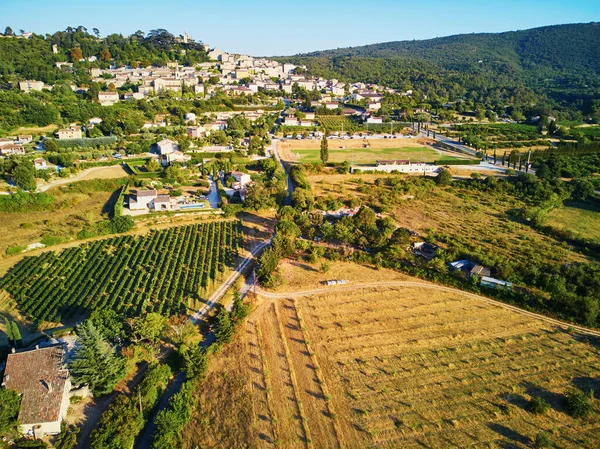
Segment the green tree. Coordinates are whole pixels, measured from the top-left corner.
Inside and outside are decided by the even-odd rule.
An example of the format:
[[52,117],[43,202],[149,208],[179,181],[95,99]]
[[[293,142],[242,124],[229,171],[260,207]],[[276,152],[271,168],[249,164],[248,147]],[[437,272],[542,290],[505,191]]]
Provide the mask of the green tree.
[[152,343],[156,343],[161,335],[165,326],[166,318],[160,314],[155,312],[151,312],[142,317],[134,318],[129,319],[127,322],[131,330],[132,339],[139,342],[144,340],[149,341]]
[[144,426],[144,419],[142,413],[140,413],[138,402],[132,397],[120,394],[116,398],[102,415],[97,427],[92,433],[90,441],[90,449],[104,449],[108,448],[121,449],[130,449],[134,447],[135,439]]
[[11,342],[15,339],[13,337],[11,323],[8,317],[4,317],[5,332],[6,332],[8,341]]
[[76,383],[82,384],[86,384],[97,394],[102,395],[110,393],[114,387],[124,375],[124,361],[104,339],[101,334],[94,326],[91,321],[87,320],[77,329],[80,344],[75,353],[74,358],[70,365],[70,372]]
[[3,435],[12,431],[16,430],[17,424],[17,418],[20,408],[21,397],[16,391],[4,388],[0,388],[0,435]]
[[30,161],[21,161],[14,169],[12,173],[12,177],[14,181],[18,186],[24,190],[31,191],[35,191],[37,187],[35,180],[35,168]]
[[14,33],[13,32],[12,28],[9,26],[5,27],[4,36],[13,36]]
[[60,146],[57,140],[55,139],[45,139],[43,143],[44,150],[47,152],[57,152],[60,150]]
[[327,137],[324,135],[321,141],[320,152],[320,158],[323,164],[326,164],[329,158],[328,144]]
[[529,411],[534,414],[543,414],[545,413],[549,410],[550,406],[549,405],[543,398],[539,397],[534,397],[530,400],[529,405]]
[[449,169],[442,169],[438,174],[436,178],[436,183],[441,186],[446,186],[451,184],[452,180],[452,175]]
[[592,400],[593,398],[593,391],[587,394],[578,389],[572,388],[565,395],[565,407],[570,415],[576,418],[586,418],[591,412],[593,408]]
[[106,339],[112,341],[117,337],[121,336],[123,331],[123,319],[112,309],[96,309],[89,315],[88,319],[101,334]]
[[216,328],[214,332],[215,338],[216,343],[220,345],[223,344],[228,343],[233,335],[234,331],[234,326],[231,320],[230,315],[224,307],[222,307],[217,315],[217,321]]
[[184,357],[185,365],[185,369],[187,378],[192,379],[202,376],[208,367],[208,358],[204,348],[197,346],[192,348],[185,352]]
[[22,339],[22,338],[18,325],[15,321],[11,321],[11,336],[14,342],[15,346],[19,345],[21,343]]
[[231,313],[231,317],[234,322],[238,322],[244,319],[248,315],[249,311],[249,306],[243,303],[243,301],[239,292],[237,289],[234,289],[234,296]]
[[145,166],[145,167],[148,172],[155,172],[160,170],[161,168],[160,164],[154,159],[151,158],[146,161]]

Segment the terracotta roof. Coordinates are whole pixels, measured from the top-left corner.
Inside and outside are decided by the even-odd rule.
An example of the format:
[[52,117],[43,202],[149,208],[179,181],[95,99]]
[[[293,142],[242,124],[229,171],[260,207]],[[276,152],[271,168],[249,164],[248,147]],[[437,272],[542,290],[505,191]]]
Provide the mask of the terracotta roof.
[[168,195],[157,195],[154,201],[155,205],[157,203],[169,203],[170,201],[170,196]]
[[157,191],[152,189],[148,190],[137,190],[136,192],[136,196],[139,197],[156,197],[157,195]]
[[61,346],[55,346],[23,352],[8,355],[3,384],[7,388],[15,390],[22,395],[21,406],[18,418],[19,424],[32,424],[59,421],[60,417],[61,406],[65,385],[68,378],[68,371],[63,368],[63,350]]

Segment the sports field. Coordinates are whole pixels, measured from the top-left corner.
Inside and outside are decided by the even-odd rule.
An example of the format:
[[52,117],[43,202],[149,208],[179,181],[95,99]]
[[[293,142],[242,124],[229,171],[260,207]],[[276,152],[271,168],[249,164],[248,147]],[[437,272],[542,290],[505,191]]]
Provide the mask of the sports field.
[[[408,159],[414,162],[420,161],[427,162],[452,160],[466,158],[463,156],[435,149],[430,145],[433,141],[423,138],[399,138],[393,139],[328,139],[329,162],[341,162],[346,161],[358,164],[373,164],[382,159]],[[320,149],[321,141],[317,139],[286,140],[279,143],[278,148],[280,154],[283,159],[295,162],[320,162]]]
[[[571,387],[599,390],[600,360],[597,341],[533,318],[487,303],[477,297],[427,284],[420,286],[335,290],[335,287],[309,297],[295,297],[291,292],[278,299],[263,296],[232,344],[211,359],[211,368],[197,392],[199,403],[192,420],[184,431],[185,448],[249,447],[266,448],[436,448],[455,447],[530,448],[538,432],[545,432],[558,448],[594,448],[600,436],[597,400],[595,413],[588,420],[573,419],[563,406],[564,393]],[[541,396],[551,408],[539,416],[529,412],[529,400]],[[308,268],[283,266],[289,277],[306,277]]]

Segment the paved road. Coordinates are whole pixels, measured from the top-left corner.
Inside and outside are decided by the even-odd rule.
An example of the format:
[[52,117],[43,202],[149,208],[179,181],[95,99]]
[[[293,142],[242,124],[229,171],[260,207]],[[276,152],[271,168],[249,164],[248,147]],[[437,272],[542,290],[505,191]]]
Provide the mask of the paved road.
[[204,318],[230,287],[236,282],[239,277],[245,270],[255,259],[255,258],[264,248],[270,244],[270,240],[268,241],[263,241],[248,253],[241,263],[236,267],[234,271],[211,296],[203,307],[192,315],[190,316],[190,320],[195,323]]
[[386,287],[415,287],[435,289],[463,295],[475,299],[518,313],[564,328],[569,328],[574,329],[582,333],[595,336],[600,338],[600,331],[595,330],[576,325],[522,309],[508,304],[479,295],[471,293],[458,289],[431,283],[408,281],[380,281],[382,282],[359,283],[352,283],[343,285],[320,288],[308,290],[283,293],[274,293],[265,291],[257,287],[257,293],[264,297],[272,299],[281,299],[330,293],[336,291],[342,291]]
[[218,191],[218,187],[216,183],[217,181],[214,180],[212,175],[210,175],[210,187],[209,192],[207,198],[209,202],[211,208],[216,209],[219,207],[220,199],[219,193]]

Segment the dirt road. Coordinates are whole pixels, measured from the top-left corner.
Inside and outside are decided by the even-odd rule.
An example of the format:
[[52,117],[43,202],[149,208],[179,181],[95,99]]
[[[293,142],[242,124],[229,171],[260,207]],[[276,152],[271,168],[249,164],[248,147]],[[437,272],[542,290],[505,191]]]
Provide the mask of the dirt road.
[[110,179],[127,177],[129,175],[122,165],[113,165],[115,166],[93,167],[82,171],[73,177],[56,179],[50,182],[39,186],[37,190],[39,192],[43,192],[49,190],[50,188],[75,182],[92,179]]

